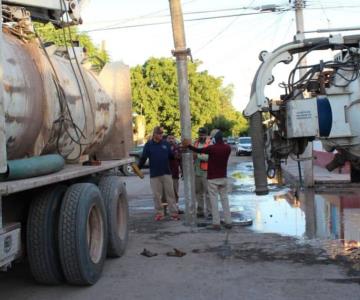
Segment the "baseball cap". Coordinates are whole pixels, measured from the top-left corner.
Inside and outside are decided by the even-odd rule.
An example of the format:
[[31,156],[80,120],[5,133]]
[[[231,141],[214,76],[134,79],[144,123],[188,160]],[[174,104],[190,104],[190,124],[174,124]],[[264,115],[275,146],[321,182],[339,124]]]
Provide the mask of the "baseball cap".
[[220,129],[213,129],[210,134],[211,138],[214,138],[216,134],[219,130]]
[[208,132],[206,128],[202,127],[200,129],[199,127],[198,133],[201,134],[207,134]]

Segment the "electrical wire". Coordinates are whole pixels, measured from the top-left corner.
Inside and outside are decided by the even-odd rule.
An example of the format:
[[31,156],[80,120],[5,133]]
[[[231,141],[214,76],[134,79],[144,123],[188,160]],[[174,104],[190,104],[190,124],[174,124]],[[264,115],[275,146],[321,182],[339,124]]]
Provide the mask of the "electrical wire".
[[[64,123],[67,122],[71,124],[75,129],[76,132],[78,128],[73,120],[70,109],[66,100],[65,92],[61,86],[59,78],[55,68],[49,55],[42,41],[35,28],[34,27],[34,32],[40,44],[40,46],[44,53],[48,61],[53,72],[53,79],[56,90],[57,91],[60,110],[60,117],[54,121],[54,124],[59,124],[58,133],[56,139],[56,147],[58,154],[65,158],[69,155],[62,153],[59,143],[62,133],[63,128],[67,133],[70,138],[73,142],[78,143],[78,141],[73,139],[72,135],[68,131],[67,126],[64,126]],[[67,114],[70,118],[65,118]],[[51,144],[51,139],[47,142]],[[80,129],[80,135],[83,135]]]
[[[35,28],[34,27],[34,32],[47,59],[50,65],[53,72],[53,79],[56,91],[57,91],[60,110],[60,114],[59,118],[54,121],[54,125],[58,123],[58,133],[56,139],[56,148],[58,153],[69,161],[77,161],[80,156],[82,152],[81,148],[85,145],[88,145],[88,143],[81,143],[81,138],[86,139],[86,137],[74,120],[68,103],[66,99],[66,95],[61,85],[59,77],[48,53],[40,37]],[[64,129],[70,140],[79,146],[79,153],[75,158],[71,159],[66,157],[71,153],[63,153],[60,146],[60,140]],[[75,69],[69,56],[70,64],[74,74],[79,90],[82,100],[85,119],[86,117],[86,113],[85,108],[84,97],[82,93],[81,86],[76,74]],[[71,43],[75,59],[81,75],[82,75],[81,69],[78,61],[76,55],[75,50],[72,43]],[[66,49],[68,54],[70,54],[66,39],[66,33],[63,27],[63,36]],[[86,89],[87,89],[84,77],[82,76],[83,83]],[[76,137],[75,138],[70,131],[71,128],[75,133]],[[89,99],[89,102],[91,102],[90,97],[88,90],[87,91],[87,95]],[[48,143],[51,143],[51,139],[50,139]],[[71,39],[71,32],[69,32],[70,36]],[[70,124],[70,127],[67,125],[64,124]],[[62,6],[65,4],[61,2]]]
[[[104,31],[113,30],[124,29],[142,27],[161,25],[170,23],[170,21],[163,21],[161,22],[147,23],[139,24],[127,25],[121,26],[107,27],[84,30],[81,32],[87,33],[91,32]],[[239,14],[223,15],[204,17],[189,19],[184,20],[184,22],[189,22],[207,20],[220,19],[224,18],[237,17],[253,15],[268,14],[273,12],[265,11],[263,12],[249,13]]]
[[[325,62],[321,61],[320,64],[311,65],[305,66],[300,66],[300,63],[304,58],[307,55],[311,52],[320,48],[327,44],[327,42],[321,43],[313,47],[304,53],[300,58],[292,71],[289,73],[288,84],[283,86],[284,87],[289,89],[289,92],[287,94],[287,99],[294,99],[306,89],[307,83],[311,81],[317,74],[322,73],[325,69],[327,70],[332,69],[333,71],[330,81],[333,86],[340,87],[344,88],[348,86],[353,82],[360,78],[360,58],[356,55],[352,55],[348,46],[342,44],[342,49],[347,51],[347,55],[351,55],[345,62],[339,61],[333,61],[333,60]],[[295,73],[300,69],[304,69],[304,68],[308,69],[302,77],[295,82]],[[336,76],[339,77],[346,82],[343,84],[339,84],[335,82]],[[350,75],[346,77],[346,73],[350,73]]]
[[[78,70],[81,77],[87,98],[88,101],[92,112],[94,112],[93,106],[92,106],[90,94],[85,80],[84,75],[80,66],[72,41],[71,32],[70,27],[67,27],[69,36],[70,42],[71,47]],[[81,87],[78,80],[77,75],[74,68],[73,67],[71,60],[69,56],[70,65],[71,64],[74,75],[78,83],[79,91],[81,95],[83,105],[85,122],[85,126],[87,129],[87,118],[85,106],[82,92]],[[66,19],[67,23],[71,23],[68,15],[65,11]],[[65,41],[65,45],[67,46],[64,27],[63,29],[64,37]],[[94,123],[95,125],[95,119],[93,115],[94,114],[91,114]],[[93,126],[93,135],[95,135],[95,126]],[[65,4],[64,0],[61,0],[64,6],[65,8]],[[66,46],[67,50],[68,52],[68,48]]]
[[330,20],[321,1],[322,0],[318,0],[324,15],[326,19],[328,24],[328,28],[330,28]]
[[[231,21],[223,28],[213,37],[208,41],[204,44],[194,51],[194,55],[195,54],[199,52],[206,47],[211,43],[218,38],[234,24],[238,19],[238,17],[234,17],[236,18]],[[247,8],[245,7],[241,9],[248,9],[255,1],[256,0],[252,0],[248,6]],[[224,11],[229,9],[225,9],[221,11]],[[212,11],[206,11],[209,12],[214,12]],[[218,11],[220,11],[219,9]]]
[[[151,13],[136,17],[127,19],[108,20],[98,21],[93,23],[89,22],[88,24],[97,24],[102,23],[117,22],[111,26],[111,28],[124,23],[140,19],[153,18],[161,18],[170,17],[170,14],[162,15],[155,15],[159,12],[168,11],[168,9],[162,9],[164,10],[159,10]],[[221,9],[207,10],[191,11],[183,12],[183,15],[192,15],[209,13],[238,11],[239,10],[245,10],[249,9],[258,10],[258,14],[265,11],[261,11],[261,7],[251,7],[252,4],[250,4],[246,7],[241,7],[227,8]],[[317,5],[319,4],[317,1],[315,6],[308,5],[308,1],[306,1],[306,5],[305,10],[309,9],[312,10],[320,9],[323,10],[327,9],[350,8],[360,8],[360,5],[348,5],[344,4],[342,5],[338,5],[330,6],[325,6],[321,4],[319,8]],[[290,6],[286,5],[287,6],[280,6],[282,5],[276,7],[274,12],[285,11],[290,11],[294,9]],[[135,24],[137,28],[138,25],[147,26],[151,26],[155,25],[166,24],[170,22],[156,22],[154,23],[150,23],[149,25],[145,24]],[[98,31],[103,29],[101,28],[90,29],[85,32],[90,32],[94,30]],[[128,26],[134,26],[133,24]],[[188,19],[184,21],[189,21]],[[127,26],[123,28],[128,28]],[[226,15],[223,17],[227,17]]]
[[204,44],[197,49],[195,49],[194,54],[196,54],[206,47],[218,38],[227,30],[238,20],[238,17],[234,17],[236,18],[232,20],[213,37]]

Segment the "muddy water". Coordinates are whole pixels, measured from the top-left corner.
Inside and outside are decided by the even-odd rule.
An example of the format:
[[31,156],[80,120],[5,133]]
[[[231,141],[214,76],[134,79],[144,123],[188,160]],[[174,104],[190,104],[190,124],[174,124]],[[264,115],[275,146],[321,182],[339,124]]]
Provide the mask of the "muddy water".
[[288,187],[279,188],[275,185],[270,185],[271,192],[266,196],[256,196],[254,192],[254,184],[252,163],[246,162],[231,166],[229,173],[233,181],[233,187],[230,196],[231,209],[235,220],[244,216],[253,218],[252,230],[260,232],[268,232],[297,237],[304,242],[323,246],[331,256],[346,253],[360,247],[360,190],[349,190],[345,192],[334,192],[330,191],[319,194],[312,191],[295,191]]

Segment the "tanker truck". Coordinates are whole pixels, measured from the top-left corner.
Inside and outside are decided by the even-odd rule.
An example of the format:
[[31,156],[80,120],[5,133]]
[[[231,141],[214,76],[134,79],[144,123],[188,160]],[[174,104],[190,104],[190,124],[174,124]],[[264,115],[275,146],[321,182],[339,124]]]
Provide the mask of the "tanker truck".
[[100,73],[95,74],[86,64],[86,53],[72,41],[61,47],[41,41],[34,30],[33,21],[50,22],[67,32],[69,26],[80,23],[79,9],[80,1],[3,0],[1,4],[2,10],[0,41],[0,152],[0,269],[6,272],[18,259],[27,259],[33,276],[37,282],[45,284],[57,284],[65,281],[75,285],[92,285],[101,277],[105,257],[119,257],[125,252],[128,236],[128,205],[125,186],[118,176],[120,167],[134,161],[127,154],[132,145],[132,123],[129,67],[121,63],[111,63],[104,66]]
[[[273,177],[280,168],[282,162],[291,157],[301,163],[303,160],[312,159],[311,155],[300,156],[304,153],[308,143],[316,139],[321,141],[325,150],[330,152],[337,151],[333,161],[327,165],[327,169],[331,171],[349,161],[351,168],[351,182],[359,182],[360,178],[360,48],[360,35],[343,36],[339,34],[327,37],[306,39],[299,36],[293,42],[283,45],[271,52],[262,51],[259,56],[262,63],[259,67],[252,83],[250,99],[243,113],[250,119],[250,129],[252,138],[254,171],[256,194],[261,195],[268,194],[267,177]],[[290,64],[300,54],[299,59],[293,62],[292,68],[284,80],[279,82],[279,86],[283,88],[283,94],[275,99],[271,99],[265,95],[265,87],[274,82],[273,68],[281,63]],[[313,57],[318,60],[308,65],[301,62],[311,53],[317,53]],[[323,57],[332,50],[332,55],[328,60]]]

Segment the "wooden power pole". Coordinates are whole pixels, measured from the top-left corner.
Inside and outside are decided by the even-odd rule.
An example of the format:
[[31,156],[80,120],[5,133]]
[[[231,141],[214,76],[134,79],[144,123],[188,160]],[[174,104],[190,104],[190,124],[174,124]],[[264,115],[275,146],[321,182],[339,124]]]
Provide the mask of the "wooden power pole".
[[[2,47],[3,47],[2,24],[2,13],[1,11],[0,26],[0,80],[0,133],[0,173],[6,173],[7,171],[7,156],[6,145],[5,122],[5,110],[3,84],[3,72],[4,74],[3,65],[3,51]],[[2,6],[2,1],[0,0],[0,9]],[[0,209],[0,215],[1,213],[1,207]]]
[[[182,139],[191,139],[191,121],[189,97],[188,74],[188,55],[190,55],[190,49],[186,48],[186,44],[183,17],[180,0],[169,0],[172,24],[173,35],[175,50],[171,51],[176,58],[178,81],[179,101],[181,128],[181,133]],[[182,154],[182,161],[184,180],[185,213],[185,225],[194,225],[196,220],[195,207],[195,187],[194,178],[193,157],[191,152],[188,150]]]

